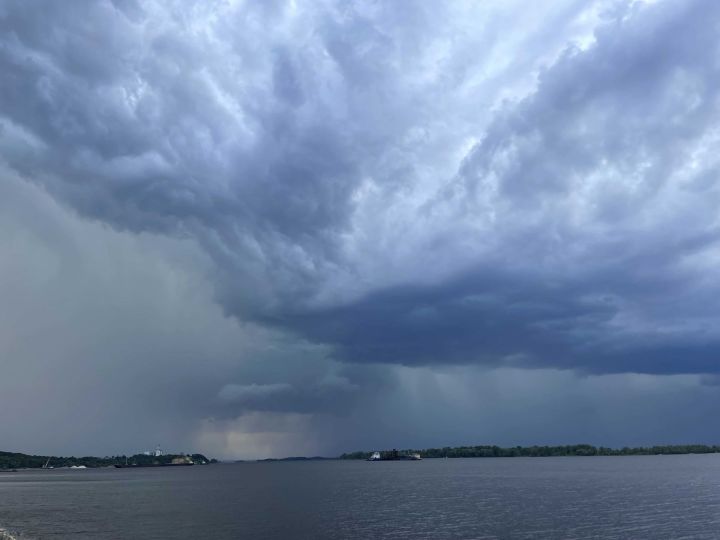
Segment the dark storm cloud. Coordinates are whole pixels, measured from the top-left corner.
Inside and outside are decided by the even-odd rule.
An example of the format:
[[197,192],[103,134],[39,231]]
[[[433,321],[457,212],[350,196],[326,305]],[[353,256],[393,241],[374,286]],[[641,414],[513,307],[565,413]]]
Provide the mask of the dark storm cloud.
[[[491,367],[576,369],[584,372],[711,373],[718,371],[717,205],[718,79],[716,30],[720,13],[714,2],[696,0],[651,4],[566,2],[551,6],[396,3],[247,4],[188,2],[0,2],[0,151],[4,163],[78,213],[129,234],[150,233],[186,239],[200,246],[212,261],[208,269],[217,302],[239,321],[274,327],[277,332],[247,338],[270,344],[241,360],[233,357],[234,340],[207,358],[182,356],[184,366],[197,361],[202,378],[183,370],[162,396],[181,388],[187,412],[224,419],[250,411],[272,414],[351,411],[357,404],[399,387],[394,368],[373,363],[430,366],[480,364]],[[163,375],[179,352],[157,353],[158,375]],[[604,18],[589,41],[598,11]]]
[[[433,124],[448,83],[432,64],[435,57],[457,70],[448,54],[463,6],[430,9],[422,2],[397,5],[320,6],[299,11],[287,3],[237,8],[189,3],[170,9],[164,3],[92,2],[30,4],[5,2],[0,23],[6,37],[0,57],[4,78],[0,89],[4,130],[13,149],[3,154],[9,164],[82,213],[122,229],[186,235],[199,241],[218,262],[220,301],[237,314],[283,310],[319,294],[330,277],[339,271],[353,274],[354,261],[345,259],[343,236],[349,234],[358,190],[370,178],[377,178],[383,188],[412,184],[418,149],[397,144],[415,128]],[[582,10],[563,8],[560,12],[570,19]],[[448,28],[437,28],[438,17],[447,21]],[[474,25],[488,25],[480,16]],[[489,51],[494,40],[484,39]]]
[[553,283],[553,276],[539,274],[525,275],[478,271],[441,286],[395,288],[373,294],[351,305],[268,322],[300,330],[301,334],[336,346],[338,358],[353,362],[378,362],[411,365],[463,364],[482,363],[492,367],[553,368],[578,369],[589,373],[628,372],[655,373],[703,373],[717,371],[718,338],[708,324],[717,308],[712,302],[710,306],[695,294],[683,291],[685,279],[670,284],[681,289],[673,294],[687,304],[681,314],[661,312],[652,314],[655,327],[641,330],[619,327],[614,321],[622,315],[623,304],[665,304],[657,296],[664,283],[653,282],[657,288],[650,290],[646,278],[621,298],[618,291],[631,288],[621,267],[615,275],[608,273],[590,276],[598,281],[569,279]]
[[598,29],[595,45],[584,51],[568,49],[554,65],[541,74],[537,91],[520,103],[506,105],[462,163],[457,178],[424,208],[430,214],[453,208],[457,222],[476,220],[488,226],[478,228],[478,251],[493,246],[484,263],[435,285],[390,287],[343,306],[288,317],[279,321],[323,342],[336,344],[344,360],[412,364],[479,363],[500,366],[575,368],[591,372],[698,373],[719,370],[720,335],[716,330],[718,282],[704,258],[713,260],[718,248],[717,208],[720,204],[717,161],[709,156],[717,145],[719,71],[717,65],[719,8],[706,1],[638,8]]
[[[0,92],[4,130],[15,150],[3,152],[8,163],[28,178],[40,183],[85,215],[131,231],[154,231],[195,237],[216,259],[230,295],[239,297],[232,307],[239,313],[268,308],[312,294],[337,258],[338,234],[346,228],[351,211],[351,195],[360,178],[363,148],[374,143],[369,129],[361,133],[346,121],[350,112],[333,94],[349,93],[324,42],[342,42],[341,29],[332,27],[306,46],[304,55],[294,54],[280,35],[269,37],[261,27],[279,15],[260,7],[235,11],[227,22],[192,18],[196,15],[215,16],[198,4],[175,13],[148,4],[143,12],[126,3],[95,2],[64,4],[50,2],[42,6],[6,2],[0,24],[6,37],[0,57],[4,80]],[[359,24],[355,37],[371,44],[384,42],[373,28]],[[334,58],[357,67],[370,62],[336,50]],[[213,25],[216,35],[199,33],[194,25]],[[322,25],[325,15],[309,13],[307,22]],[[314,69],[324,66],[327,73],[322,80],[314,80]],[[313,101],[305,105],[305,91],[312,93]],[[320,83],[329,88],[318,93]]]

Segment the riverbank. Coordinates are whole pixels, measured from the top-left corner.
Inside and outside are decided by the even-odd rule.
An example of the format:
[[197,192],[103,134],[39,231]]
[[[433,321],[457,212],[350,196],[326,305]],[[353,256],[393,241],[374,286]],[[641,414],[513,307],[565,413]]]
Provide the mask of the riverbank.
[[[623,456],[656,455],[709,454],[720,453],[720,446],[695,444],[685,445],[668,445],[645,447],[626,447],[620,448],[598,447],[587,444],[556,446],[518,446],[505,448],[493,445],[432,448],[418,450],[412,449],[380,451],[385,454],[392,452],[408,455],[417,454],[424,459],[429,458],[471,458],[514,457],[559,457],[582,456]],[[340,455],[340,459],[369,459],[374,452],[366,451],[359,451]]]
[[0,471],[51,468],[100,468],[129,465],[138,466],[168,465],[175,463],[191,463],[202,465],[218,462],[201,454],[197,453],[191,454],[176,454],[172,453],[157,455],[153,453],[136,454],[131,456],[120,455],[109,457],[96,457],[92,456],[70,457],[24,454],[24,453],[0,451]]

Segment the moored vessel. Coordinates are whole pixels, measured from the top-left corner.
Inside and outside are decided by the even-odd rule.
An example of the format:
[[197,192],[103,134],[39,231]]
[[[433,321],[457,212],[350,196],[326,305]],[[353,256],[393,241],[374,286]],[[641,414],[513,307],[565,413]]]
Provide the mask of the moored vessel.
[[422,460],[420,453],[400,454],[395,448],[391,451],[387,452],[382,452],[374,451],[371,455],[366,461],[396,461],[400,460],[409,461],[415,461]]

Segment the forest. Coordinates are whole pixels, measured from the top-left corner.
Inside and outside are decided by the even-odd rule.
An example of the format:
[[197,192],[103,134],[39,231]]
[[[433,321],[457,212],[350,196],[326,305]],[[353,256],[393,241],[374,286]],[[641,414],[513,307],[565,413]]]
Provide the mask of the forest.
[[[663,445],[644,447],[624,447],[616,449],[602,446],[598,447],[587,444],[577,444],[575,445],[547,446],[527,446],[501,447],[493,445],[468,446],[399,450],[404,454],[411,454],[418,453],[423,458],[470,458],[513,457],[548,457],[571,456],[608,456],[641,455],[694,454],[720,453],[720,445]],[[339,459],[366,459],[370,457],[372,451],[357,451],[342,454]]]

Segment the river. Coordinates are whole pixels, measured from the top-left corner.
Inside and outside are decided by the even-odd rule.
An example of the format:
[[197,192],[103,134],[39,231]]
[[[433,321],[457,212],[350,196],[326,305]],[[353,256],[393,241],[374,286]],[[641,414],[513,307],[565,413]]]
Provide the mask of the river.
[[720,538],[720,455],[668,456],[442,459],[413,462],[383,462],[343,461],[244,463],[174,468],[58,470],[0,472],[0,525],[19,538],[38,539],[277,539],[354,539],[377,538],[397,539],[494,538]]

